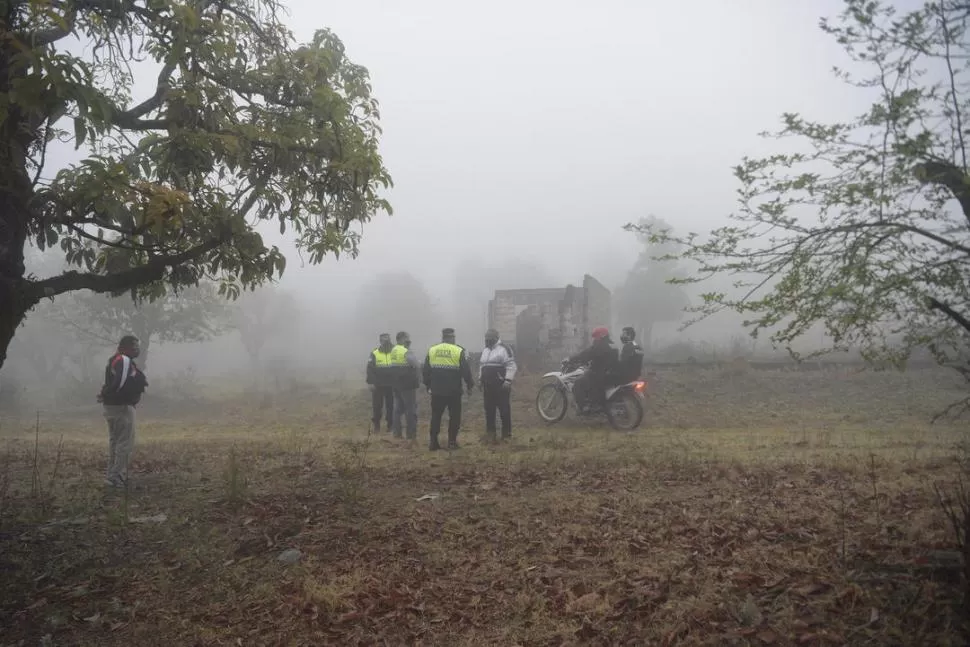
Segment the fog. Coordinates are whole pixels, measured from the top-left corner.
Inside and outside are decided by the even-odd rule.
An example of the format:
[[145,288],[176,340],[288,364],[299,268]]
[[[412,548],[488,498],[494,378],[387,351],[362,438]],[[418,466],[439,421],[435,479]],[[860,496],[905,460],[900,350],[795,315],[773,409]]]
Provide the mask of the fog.
[[[826,122],[863,111],[863,97],[834,77],[831,68],[846,63],[839,45],[817,28],[820,16],[835,16],[843,4],[837,0],[806,2],[699,0],[688,4],[610,0],[595,6],[577,1],[495,2],[477,6],[440,0],[331,2],[290,0],[288,22],[299,40],[309,39],[315,29],[330,27],[341,37],[352,61],[368,68],[382,111],[382,155],[396,185],[387,194],[395,212],[364,225],[359,257],[334,259],[310,267],[272,225],[261,233],[288,256],[288,270],[272,292],[290,295],[297,314],[268,339],[260,364],[251,364],[232,315],[211,342],[153,342],[149,375],[163,377],[191,369],[198,375],[254,379],[271,358],[289,374],[363,380],[364,363],[379,334],[408,327],[421,354],[446,325],[458,328],[458,343],[480,349],[488,297],[495,289],[576,285],[589,273],[613,291],[623,283],[643,247],[622,225],[654,214],[680,232],[703,231],[723,224],[735,205],[736,182],[731,169],[743,157],[773,150],[757,133],[777,127],[781,113],[794,110]],[[2,376],[7,388],[22,391],[37,376],[36,344],[51,344],[68,330],[41,312],[32,314],[14,341]],[[703,341],[726,345],[743,333],[737,318],[726,315],[679,332],[675,321],[655,331],[655,345]],[[375,298],[374,280],[411,276],[419,289],[395,296],[395,315],[367,314],[360,304]],[[94,379],[112,349],[110,330],[95,338],[67,335],[68,344],[90,346]],[[68,147],[49,151],[46,176],[77,159],[79,154]],[[55,265],[34,255],[29,270],[44,276]],[[135,85],[147,92],[155,78],[148,68]]]

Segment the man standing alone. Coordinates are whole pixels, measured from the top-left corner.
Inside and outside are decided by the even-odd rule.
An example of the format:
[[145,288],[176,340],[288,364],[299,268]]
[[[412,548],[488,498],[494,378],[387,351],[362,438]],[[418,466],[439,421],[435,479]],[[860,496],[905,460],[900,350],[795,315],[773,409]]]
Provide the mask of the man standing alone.
[[410,350],[411,340],[407,332],[401,331],[396,334],[397,345],[392,349],[391,360],[396,372],[394,392],[394,407],[392,429],[394,438],[402,438],[401,421],[402,414],[406,422],[406,439],[412,441],[416,439],[417,419],[417,410],[416,391],[420,384],[420,367],[414,352]]
[[466,384],[469,395],[475,386],[464,348],[455,344],[455,332],[453,328],[445,328],[442,332],[442,343],[433,346],[428,350],[423,369],[423,381],[431,396],[430,451],[440,450],[439,435],[443,414],[446,408],[449,414],[448,435],[448,449],[458,449],[457,438],[461,422],[462,398],[462,380]]
[[109,457],[106,472],[106,484],[113,487],[123,487],[127,485],[129,463],[134,443],[135,419],[135,408],[148,384],[144,374],[135,364],[134,360],[140,353],[139,339],[129,334],[121,339],[116,353],[109,360],[105,370],[105,380],[97,399],[103,404],[104,416],[108,424],[109,438]]
[[384,413],[388,432],[390,432],[393,417],[394,397],[393,391],[395,371],[391,363],[391,352],[393,348],[389,333],[381,333],[379,337],[379,346],[371,352],[366,368],[366,382],[372,395],[372,428],[373,432],[379,432],[382,415]]
[[487,439],[491,442],[496,441],[496,411],[500,415],[502,426],[502,440],[506,441],[511,439],[511,414],[510,399],[512,383],[516,372],[516,363],[511,348],[502,342],[497,331],[490,328],[485,334],[485,348],[481,354],[480,365],[479,383],[484,392],[484,401]]

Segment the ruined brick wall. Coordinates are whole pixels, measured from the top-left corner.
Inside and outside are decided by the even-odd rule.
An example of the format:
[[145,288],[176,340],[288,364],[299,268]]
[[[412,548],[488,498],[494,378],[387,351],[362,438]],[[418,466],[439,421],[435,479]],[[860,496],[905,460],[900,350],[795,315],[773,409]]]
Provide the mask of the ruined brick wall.
[[[584,275],[583,288],[585,300],[585,305],[583,315],[583,339],[588,339],[593,329],[600,326],[612,327],[611,292],[591,275]],[[619,335],[610,330],[614,339],[618,339]]]
[[560,304],[557,343],[550,348],[551,354],[560,355],[559,359],[563,359],[576,353],[584,346],[583,327],[583,315],[585,298],[583,290],[571,285],[566,288],[565,296]]
[[518,315],[514,348],[517,363],[523,374],[534,372],[541,363],[541,353],[544,345],[543,338],[547,336],[544,328],[539,305],[530,305]]
[[496,293],[495,298],[490,302],[489,309],[489,327],[497,329],[502,339],[510,342],[515,339],[517,311],[513,299],[507,296]]
[[574,354],[588,345],[591,331],[598,326],[611,326],[611,292],[591,276],[585,275],[582,286],[570,285],[564,288],[511,290],[498,290],[489,305],[489,326],[497,330],[504,341],[513,345],[517,356],[530,371],[557,368],[559,361]]
[[565,290],[562,288],[498,290],[489,305],[489,327],[496,329],[503,340],[516,346],[516,324],[518,316],[530,306],[548,307],[552,304],[558,304]]

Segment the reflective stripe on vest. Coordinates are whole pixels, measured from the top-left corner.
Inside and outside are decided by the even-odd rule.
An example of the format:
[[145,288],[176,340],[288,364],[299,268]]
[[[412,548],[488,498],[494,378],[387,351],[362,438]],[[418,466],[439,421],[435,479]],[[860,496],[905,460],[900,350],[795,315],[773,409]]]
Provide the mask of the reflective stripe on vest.
[[386,353],[377,348],[371,353],[375,359],[375,364],[377,369],[385,368],[389,368],[392,366],[391,359],[393,350]]
[[460,359],[463,349],[459,346],[447,343],[441,343],[430,348],[428,354],[429,362],[432,368],[447,369],[452,369],[457,370],[460,366]]
[[391,351],[389,355],[389,361],[391,366],[398,367],[403,367],[407,366],[407,357],[408,348],[402,345],[396,345]]

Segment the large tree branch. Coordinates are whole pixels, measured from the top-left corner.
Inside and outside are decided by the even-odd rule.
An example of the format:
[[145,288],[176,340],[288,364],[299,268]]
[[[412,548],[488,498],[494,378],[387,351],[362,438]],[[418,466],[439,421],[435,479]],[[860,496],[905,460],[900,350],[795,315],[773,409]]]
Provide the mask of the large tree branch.
[[41,31],[27,33],[14,37],[25,43],[31,48],[41,48],[54,43],[70,35],[75,30],[78,8],[75,3],[70,6],[65,8],[65,14],[62,16],[63,24]]
[[965,218],[970,224],[970,186],[967,182],[968,177],[965,171],[952,163],[940,160],[932,160],[924,162],[916,167],[917,174],[926,182],[943,186],[948,189],[961,206]]
[[856,223],[820,230],[819,235],[825,235],[829,233],[838,233],[851,232],[858,229],[876,229],[880,228],[893,229],[918,235],[928,239],[950,249],[970,256],[970,247],[948,239],[924,228],[913,225],[888,221],[874,221],[872,222]]
[[46,297],[52,297],[65,292],[86,289],[99,293],[112,292],[119,292],[162,279],[167,268],[193,261],[216,249],[231,239],[231,232],[227,227],[223,234],[197,246],[178,254],[156,257],[144,264],[121,272],[104,275],[71,271],[39,281],[28,281],[28,294],[37,300]]
[[62,24],[45,30],[15,34],[16,38],[34,48],[46,46],[63,39],[74,33],[77,25],[77,19],[81,11],[86,11],[102,15],[107,12],[116,15],[124,13],[135,13],[143,16],[144,11],[136,5],[134,0],[50,0],[50,5],[54,8],[62,10]]
[[135,120],[161,107],[164,101],[166,94],[170,88],[170,79],[176,68],[176,63],[167,63],[158,75],[155,93],[152,96],[141,103],[115,116],[116,120],[128,121]]
[[928,297],[928,305],[931,310],[941,311],[970,334],[970,319],[958,312],[948,304],[940,301],[933,297]]
[[120,128],[132,131],[166,130],[172,125],[172,121],[168,119],[140,119],[129,116],[127,112],[115,113],[111,119],[111,123]]
[[123,239],[116,241],[107,240],[90,234],[81,227],[73,223],[67,222],[66,226],[71,230],[81,237],[101,245],[126,250],[133,250],[150,252],[158,250],[154,247],[136,244],[132,241]]

